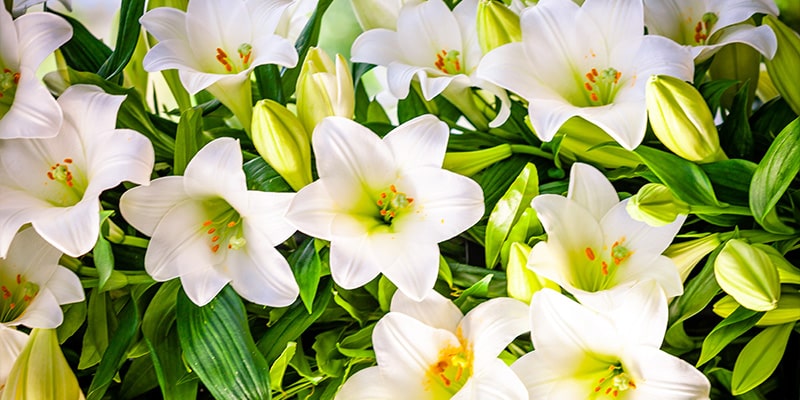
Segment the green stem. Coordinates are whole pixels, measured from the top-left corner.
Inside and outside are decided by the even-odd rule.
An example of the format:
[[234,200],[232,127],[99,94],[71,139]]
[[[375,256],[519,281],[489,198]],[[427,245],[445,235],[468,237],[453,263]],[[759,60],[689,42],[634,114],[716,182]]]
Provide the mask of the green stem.
[[146,249],[149,243],[149,239],[126,235],[119,244],[134,247]]
[[722,207],[710,206],[698,206],[690,205],[690,212],[694,214],[706,214],[717,215],[721,214],[738,215],[742,215],[751,216],[752,212],[749,207],[735,206]]
[[544,158],[549,160],[553,160],[554,156],[550,153],[533,146],[516,144],[512,144],[511,149],[512,153],[519,154],[526,154]]

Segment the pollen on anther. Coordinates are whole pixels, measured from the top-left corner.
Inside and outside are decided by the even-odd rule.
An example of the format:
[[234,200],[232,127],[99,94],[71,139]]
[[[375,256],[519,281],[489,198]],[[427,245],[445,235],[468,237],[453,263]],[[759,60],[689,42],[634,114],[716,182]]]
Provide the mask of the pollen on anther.
[[397,191],[395,185],[391,184],[393,185],[390,185],[390,189],[393,193],[397,193]]
[[586,82],[585,81],[584,86],[587,91],[592,91],[593,89],[593,87],[590,83]]
[[605,276],[607,276],[609,274],[608,265],[604,260],[601,264],[601,273]]
[[70,158],[67,158],[63,159],[63,162],[69,164],[71,164],[73,161],[74,160]]
[[227,225],[228,228],[231,228],[235,226],[236,224],[236,222],[234,221],[230,221]]
[[377,202],[376,202],[378,206],[383,206],[384,203],[383,200],[379,200],[381,199],[377,200]]
[[213,242],[217,242],[220,238],[220,237],[215,235],[215,236],[212,237],[211,241]]
[[208,226],[212,224],[212,221],[211,220],[207,220],[201,224],[205,227]]
[[216,253],[219,249],[220,245],[219,244],[215,244],[215,245],[211,247],[212,252]]
[[216,230],[216,228],[212,228],[214,227],[210,228],[207,232],[207,234],[213,234]]
[[22,283],[22,279],[21,274],[17,274],[16,277],[16,281],[18,285]]
[[594,261],[596,257],[593,251],[590,247],[587,247],[585,250],[586,257],[591,261]]
[[591,100],[596,102],[600,100],[599,99],[596,93],[594,93],[594,92],[590,94],[590,96]]

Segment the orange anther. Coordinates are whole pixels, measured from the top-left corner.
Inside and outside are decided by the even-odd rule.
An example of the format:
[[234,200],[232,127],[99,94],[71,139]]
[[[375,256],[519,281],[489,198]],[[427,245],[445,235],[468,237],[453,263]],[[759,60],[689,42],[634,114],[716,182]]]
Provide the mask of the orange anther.
[[216,228],[212,228],[214,227],[210,228],[207,232],[207,234],[213,234],[216,230]]
[[208,226],[212,224],[212,221],[211,220],[207,220],[201,224],[205,227],[206,226]]
[[585,250],[586,257],[591,261],[594,261],[596,257],[593,251],[590,247],[587,247]]
[[215,235],[216,236],[213,236],[211,240],[212,242],[216,242],[218,241],[220,237]]
[[74,160],[70,158],[66,158],[62,161],[68,164],[72,163],[73,161]]
[[593,90],[593,86],[588,82],[586,82],[585,81],[584,86],[587,91],[591,91]]
[[230,228],[234,227],[237,223],[234,221],[230,221],[227,225],[228,228]]
[[215,244],[215,245],[211,247],[212,252],[216,253],[219,249],[219,244]]

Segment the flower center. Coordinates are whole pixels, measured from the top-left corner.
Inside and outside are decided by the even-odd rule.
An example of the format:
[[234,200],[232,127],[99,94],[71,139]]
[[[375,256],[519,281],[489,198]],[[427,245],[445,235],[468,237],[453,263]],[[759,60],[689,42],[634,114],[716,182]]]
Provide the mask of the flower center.
[[593,68],[584,75],[586,79],[583,84],[589,99],[592,106],[606,105],[612,102],[619,88],[618,84],[622,75],[622,73],[614,68],[609,67],[601,71]]
[[231,250],[238,250],[243,248],[247,242],[243,235],[242,226],[242,219],[238,212],[228,205],[226,210],[215,217],[204,221],[201,227],[208,239],[209,247],[213,253],[217,253],[222,245]]
[[623,392],[629,389],[636,389],[636,385],[632,378],[623,369],[621,365],[617,364],[611,364],[604,375],[597,380],[597,384],[593,389],[595,396],[599,395],[604,396],[610,396],[614,398],[617,398],[620,392]]
[[69,169],[69,165],[74,161],[70,158],[64,158],[63,163],[56,163],[50,166],[50,170],[46,173],[47,177],[51,180],[63,183],[70,188],[74,186],[73,175]]
[[710,31],[712,30],[715,23],[717,22],[718,18],[716,14],[712,12],[707,12],[702,16],[700,21],[698,21],[694,28],[694,45],[705,45],[709,36]]
[[608,279],[615,274],[619,266],[633,254],[633,251],[624,246],[625,238],[624,236],[613,243],[610,249],[606,246],[603,246],[603,251],[598,253],[591,247],[584,248],[584,254],[586,258],[590,263],[590,268],[578,271],[578,276],[584,278],[578,280],[584,283],[580,288],[584,290],[593,291],[603,290]]
[[460,58],[460,51],[452,50],[448,51],[443,49],[438,53],[436,55],[436,60],[434,64],[436,68],[446,74],[454,75],[455,74],[459,74],[463,72],[461,67]]
[[452,346],[440,350],[438,360],[428,368],[429,375],[425,386],[434,392],[434,398],[449,398],[460,390],[472,374],[473,353],[459,336],[460,346],[456,347]]
[[228,73],[236,73],[248,69],[250,65],[252,53],[252,46],[248,43],[243,43],[237,48],[238,60],[229,58],[228,54],[221,48],[216,48],[216,59],[225,69]]
[[12,282],[4,282],[0,287],[0,323],[5,323],[13,321],[19,318],[24,312],[39,292],[39,287],[36,283],[27,281],[22,275],[18,274]]
[[7,68],[3,68],[2,73],[0,73],[0,119],[4,116],[11,107],[20,78],[20,72],[14,72]]
[[395,218],[403,212],[411,208],[414,200],[413,198],[407,196],[405,193],[397,191],[395,185],[390,185],[389,190],[381,192],[378,196],[376,203],[378,207],[380,217],[385,224],[390,225]]

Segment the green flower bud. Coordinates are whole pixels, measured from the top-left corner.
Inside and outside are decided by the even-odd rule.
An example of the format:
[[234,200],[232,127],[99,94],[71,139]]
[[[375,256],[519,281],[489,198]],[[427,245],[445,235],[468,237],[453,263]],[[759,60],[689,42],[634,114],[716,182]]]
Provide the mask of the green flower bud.
[[17,358],[12,368],[0,399],[4,400],[29,399],[75,400],[85,398],[81,390],[76,377],[61,350],[55,329],[33,329],[26,345]]
[[780,283],[783,284],[795,284],[800,285],[800,270],[789,262],[778,250],[771,246],[764,244],[754,244],[753,246],[765,252],[777,269]]
[[682,281],[685,282],[694,267],[706,256],[718,247],[721,243],[720,234],[711,234],[704,237],[670,245],[664,252],[663,255],[672,259],[678,269]]
[[355,98],[353,81],[346,61],[342,56],[337,54],[335,64],[325,52],[318,48],[312,48],[308,52],[297,81],[296,91],[297,103],[297,115],[309,134],[323,118],[330,116],[338,116],[346,118],[353,118],[355,106]]
[[[759,327],[779,325],[800,320],[800,293],[794,292],[783,292],[778,300],[776,308],[766,312],[756,324]],[[723,318],[725,318],[734,312],[740,305],[732,296],[728,295],[719,300],[713,307],[713,312]]]
[[763,23],[771,27],[775,34],[777,39],[777,50],[774,57],[770,60],[765,60],[768,73],[773,83],[780,94],[787,102],[796,114],[800,114],[800,86],[796,85],[797,71],[797,66],[800,65],[800,35],[775,17],[768,15],[763,18]]
[[289,184],[293,189],[298,190],[312,182],[310,139],[299,119],[290,111],[280,104],[268,99],[258,101],[254,108],[253,113],[252,136],[253,142],[258,152],[270,166],[274,168]]
[[661,75],[652,75],[648,81],[646,89],[646,101],[649,119],[654,133],[667,148],[680,157],[698,163],[708,163],[727,159],[720,146],[718,133],[711,113],[701,94],[691,85],[677,78]]
[[509,259],[506,270],[507,278],[507,294],[511,297],[529,304],[534,293],[544,288],[550,288],[556,290],[560,290],[557,284],[545,278],[539,276],[533,271],[526,267],[527,261],[531,248],[523,243],[515,242],[510,245]]
[[521,41],[520,17],[506,6],[503,2],[496,0],[481,0],[478,7],[477,16],[477,23],[476,27],[478,35],[479,44],[483,53],[485,54],[498,47],[508,43]]
[[730,295],[740,304],[749,309],[757,311],[768,311],[776,308],[780,294],[780,283],[777,269],[766,252],[739,239],[731,239],[725,245],[715,260],[714,269],[716,279],[721,288]]
[[481,150],[466,152],[446,152],[442,168],[467,176],[472,176],[483,169],[507,158],[512,155],[511,145],[507,144],[503,144],[490,148]]
[[405,3],[409,2],[409,0],[351,0],[350,2],[355,16],[359,24],[364,31],[380,28],[395,30],[397,19],[400,10]]
[[685,215],[689,213],[689,207],[687,203],[676,198],[668,187],[662,184],[650,183],[641,187],[637,194],[631,197],[626,207],[626,209],[633,219],[644,222],[652,226],[663,226],[672,223],[676,219],[678,215]]

